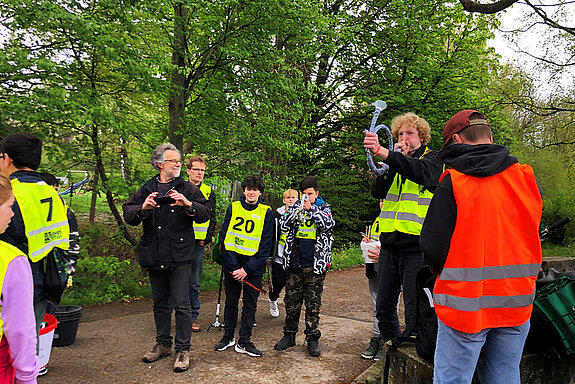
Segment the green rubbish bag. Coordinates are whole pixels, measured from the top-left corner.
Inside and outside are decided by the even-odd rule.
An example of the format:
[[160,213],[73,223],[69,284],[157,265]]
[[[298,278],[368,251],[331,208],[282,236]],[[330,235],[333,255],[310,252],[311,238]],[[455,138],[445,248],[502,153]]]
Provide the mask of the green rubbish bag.
[[554,282],[537,291],[533,307],[533,318],[552,336],[554,349],[559,353],[564,353],[568,355],[575,353],[575,280],[565,276],[558,279]]
[[219,233],[218,233],[214,244],[212,248],[212,260],[216,263],[220,265],[223,265],[223,258],[220,251]]

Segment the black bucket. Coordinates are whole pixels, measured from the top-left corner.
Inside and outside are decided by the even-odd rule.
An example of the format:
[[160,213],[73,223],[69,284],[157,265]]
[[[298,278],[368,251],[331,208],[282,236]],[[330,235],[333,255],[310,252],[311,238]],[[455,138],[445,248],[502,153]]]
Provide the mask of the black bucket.
[[55,331],[53,343],[53,346],[58,347],[73,344],[76,338],[82,307],[78,306],[59,306],[54,314],[58,321],[58,325]]

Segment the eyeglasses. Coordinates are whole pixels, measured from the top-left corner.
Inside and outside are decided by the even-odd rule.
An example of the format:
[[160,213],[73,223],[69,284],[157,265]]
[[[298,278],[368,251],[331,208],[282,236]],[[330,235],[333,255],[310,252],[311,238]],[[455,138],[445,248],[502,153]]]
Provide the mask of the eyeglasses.
[[205,174],[206,170],[207,169],[195,168],[188,168],[189,170],[197,172],[204,172]]
[[166,159],[165,158],[164,163],[167,162],[169,162],[174,164],[181,163],[181,159]]

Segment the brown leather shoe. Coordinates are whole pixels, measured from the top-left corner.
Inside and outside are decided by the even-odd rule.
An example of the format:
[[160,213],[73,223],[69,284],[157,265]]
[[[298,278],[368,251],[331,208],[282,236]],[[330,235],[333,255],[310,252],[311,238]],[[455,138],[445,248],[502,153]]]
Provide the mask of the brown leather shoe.
[[174,372],[181,372],[186,371],[189,367],[189,351],[177,351],[173,369]]
[[166,347],[158,343],[156,344],[155,344],[151,351],[146,354],[142,357],[142,361],[146,363],[150,363],[155,361],[163,357],[171,355],[172,351],[172,347]]
[[192,332],[199,332],[201,331],[201,327],[199,322],[197,321],[199,320],[192,320]]

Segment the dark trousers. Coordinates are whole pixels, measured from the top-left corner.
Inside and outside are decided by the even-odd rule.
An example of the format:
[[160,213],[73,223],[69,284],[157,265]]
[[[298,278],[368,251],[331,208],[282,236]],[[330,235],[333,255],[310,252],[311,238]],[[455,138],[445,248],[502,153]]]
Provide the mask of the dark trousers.
[[189,294],[190,296],[190,300],[192,319],[196,321],[199,317],[200,303],[200,280],[203,264],[204,254],[205,250],[204,246],[202,246],[196,243],[195,246],[195,253],[191,265],[191,271],[190,290]]
[[48,302],[45,296],[44,289],[44,285],[45,275],[44,271],[45,257],[37,262],[33,262],[29,260],[31,268],[34,286],[34,295],[33,302],[36,325],[36,337],[37,341],[36,352],[39,353],[39,331],[41,327],[45,313],[46,314]]
[[318,339],[321,335],[319,328],[319,319],[321,304],[321,299],[325,274],[317,275],[313,273],[313,267],[305,267],[295,270],[288,270],[286,274],[286,293],[284,301],[286,308],[286,317],[284,329],[284,333],[297,333],[302,304],[305,302],[305,318],[306,324],[305,335],[311,338]]
[[273,301],[277,301],[282,290],[286,284],[286,274],[282,264],[274,262],[273,261],[271,265],[272,279],[272,288],[269,293],[269,300]]
[[192,321],[189,296],[189,292],[191,272],[190,264],[186,264],[164,270],[148,270],[152,292],[154,317],[156,328],[156,342],[168,347],[172,345],[171,326],[171,312],[170,301],[175,313],[175,351],[186,351],[190,349],[191,327]]
[[389,340],[400,335],[401,331],[400,329],[397,309],[400,292],[403,286],[403,296],[405,311],[405,315],[406,329],[408,329],[416,319],[416,276],[419,270],[424,266],[421,252],[394,252],[386,250],[382,248],[379,255],[378,288],[377,297],[376,314],[379,324],[379,330],[384,341]]
[[[238,344],[243,344],[250,342],[251,338],[253,325],[255,322],[255,317],[257,306],[257,302],[260,292],[249,285],[235,280],[229,272],[225,272],[224,285],[225,283],[225,295],[224,324],[225,336],[233,339],[237,323],[238,311],[238,304],[243,289],[241,323],[240,327]],[[262,275],[254,276],[251,275],[245,278],[251,284],[260,289],[262,288]]]

